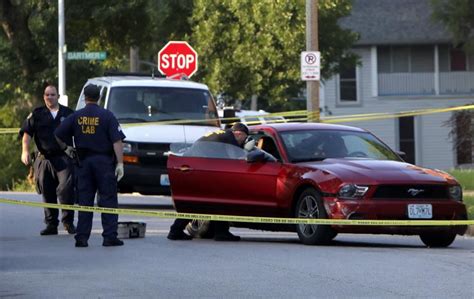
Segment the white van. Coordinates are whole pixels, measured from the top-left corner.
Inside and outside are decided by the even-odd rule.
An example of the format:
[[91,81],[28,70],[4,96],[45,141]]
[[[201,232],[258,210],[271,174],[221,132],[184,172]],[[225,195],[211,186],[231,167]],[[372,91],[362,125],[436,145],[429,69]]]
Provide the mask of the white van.
[[[166,169],[167,157],[163,154],[169,151],[170,143],[192,143],[205,134],[220,128],[220,124],[214,99],[206,85],[190,81],[159,78],[153,78],[149,76],[125,76],[108,76],[89,79],[84,86],[91,84],[97,85],[101,90],[99,105],[113,112],[119,122],[126,137],[124,141],[124,157],[125,175],[119,183],[119,192],[125,193],[136,192],[143,194],[170,194],[168,174]],[[85,107],[83,90],[76,106],[76,110]]]

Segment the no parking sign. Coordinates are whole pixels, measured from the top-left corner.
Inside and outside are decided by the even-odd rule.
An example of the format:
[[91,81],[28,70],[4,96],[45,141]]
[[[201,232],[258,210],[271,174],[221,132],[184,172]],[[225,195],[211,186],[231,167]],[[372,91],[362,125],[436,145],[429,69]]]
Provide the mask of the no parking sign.
[[307,81],[320,81],[320,51],[305,51],[301,53],[301,76],[302,80]]

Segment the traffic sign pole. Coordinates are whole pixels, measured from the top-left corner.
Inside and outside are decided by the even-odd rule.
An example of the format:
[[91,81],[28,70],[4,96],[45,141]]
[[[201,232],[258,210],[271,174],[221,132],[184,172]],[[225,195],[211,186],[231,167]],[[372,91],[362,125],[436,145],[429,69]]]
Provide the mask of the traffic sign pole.
[[[318,38],[318,0],[306,0],[306,43],[307,51],[319,51]],[[306,82],[307,88],[307,100],[308,122],[320,122],[319,97],[319,81],[315,80],[310,80]]]
[[64,58],[65,50],[65,32],[64,9],[64,0],[58,0],[58,83],[59,103],[65,106],[68,106],[68,99],[66,95],[66,73],[65,56]]

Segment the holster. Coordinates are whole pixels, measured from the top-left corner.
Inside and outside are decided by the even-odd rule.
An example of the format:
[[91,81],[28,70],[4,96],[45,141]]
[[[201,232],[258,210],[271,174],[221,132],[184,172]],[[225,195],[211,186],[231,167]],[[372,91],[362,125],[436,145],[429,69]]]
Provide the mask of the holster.
[[68,146],[64,151],[67,156],[72,160],[74,165],[80,167],[81,167],[81,161],[78,153],[76,149],[70,146]]
[[45,158],[38,152],[34,152],[31,156],[32,157],[33,175],[35,186],[36,191],[38,194],[42,194],[42,186],[40,177],[42,174],[40,170],[41,165],[41,161]]

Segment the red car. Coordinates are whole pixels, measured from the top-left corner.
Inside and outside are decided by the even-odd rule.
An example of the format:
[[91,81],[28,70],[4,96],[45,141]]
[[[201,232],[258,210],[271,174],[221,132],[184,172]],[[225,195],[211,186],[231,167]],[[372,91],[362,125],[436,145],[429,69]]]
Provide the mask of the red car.
[[[458,182],[445,172],[420,167],[406,163],[398,155],[374,135],[362,129],[348,126],[311,123],[285,123],[250,127],[250,137],[255,141],[256,147],[246,145],[246,149],[234,148],[228,149],[229,145],[206,143],[209,148],[193,146],[185,152],[169,155],[168,169],[174,203],[178,212],[220,214],[248,216],[384,220],[467,220],[466,208],[462,201],[462,189]],[[431,247],[447,247],[454,241],[457,234],[464,234],[468,226],[401,226],[287,225],[244,223],[231,223],[234,226],[276,231],[296,231],[303,244],[323,244],[329,242],[339,233],[361,233],[419,235],[424,244]],[[195,221],[187,229],[195,236],[209,236],[213,231],[207,222]]]

